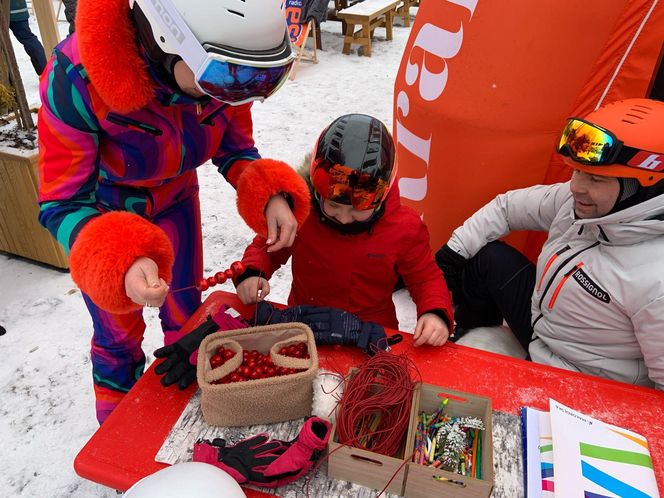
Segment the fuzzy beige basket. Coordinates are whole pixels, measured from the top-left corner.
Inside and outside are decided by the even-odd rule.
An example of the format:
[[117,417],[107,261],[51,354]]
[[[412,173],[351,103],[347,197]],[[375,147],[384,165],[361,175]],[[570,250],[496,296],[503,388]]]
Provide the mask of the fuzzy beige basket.
[[[197,380],[202,392],[201,406],[205,420],[209,425],[228,426],[240,426],[271,423],[299,418],[311,415],[313,396],[313,381],[318,371],[318,358],[313,334],[309,327],[301,323],[286,323],[219,332],[210,335],[203,340],[199,349],[197,365]],[[243,350],[257,350],[263,354],[269,353],[275,366],[307,370],[289,375],[224,384],[211,384],[232,372],[242,364]],[[277,352],[283,347],[298,342],[306,342],[310,358],[300,359],[281,355]],[[235,356],[219,367],[212,369],[210,359],[221,345],[236,352]]]

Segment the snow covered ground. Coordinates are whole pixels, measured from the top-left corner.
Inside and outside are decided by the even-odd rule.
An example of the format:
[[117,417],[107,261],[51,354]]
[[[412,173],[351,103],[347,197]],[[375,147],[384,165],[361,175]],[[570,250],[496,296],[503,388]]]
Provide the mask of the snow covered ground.
[[[0,470],[0,497],[116,497],[115,491],[78,477],[73,470],[73,459],[98,426],[95,418],[89,351],[91,323],[80,294],[68,274],[0,253],[0,322],[8,331],[0,339]],[[371,58],[341,54],[342,39],[339,22],[323,23],[322,38],[324,51],[319,52],[319,64],[302,63],[294,81],[289,81],[272,99],[254,106],[255,139],[262,155],[298,165],[324,126],[341,114],[356,112],[372,114],[392,128],[393,83],[410,29],[395,25],[393,41],[387,42],[383,28],[377,30]],[[206,275],[223,269],[240,256],[253,235],[236,213],[234,191],[210,165],[199,168]],[[14,44],[31,105],[38,103],[37,78],[21,45]],[[155,310],[144,313],[148,324],[144,345],[149,362],[153,361],[152,351],[163,344]],[[413,330],[415,318],[414,305],[404,290],[395,295],[401,330]],[[285,302],[290,283],[290,268],[283,268],[272,280],[271,300]],[[61,34],[66,35],[67,24],[59,24]],[[33,32],[38,33],[37,24],[32,20]],[[232,290],[232,286],[226,283],[221,289]]]

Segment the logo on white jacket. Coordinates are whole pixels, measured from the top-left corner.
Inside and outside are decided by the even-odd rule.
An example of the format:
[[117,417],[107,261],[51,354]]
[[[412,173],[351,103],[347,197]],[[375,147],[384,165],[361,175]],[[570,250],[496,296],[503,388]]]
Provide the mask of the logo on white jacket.
[[607,291],[604,290],[585,273],[582,268],[578,268],[572,276],[574,279],[584,290],[597,299],[605,303],[610,303],[610,297]]

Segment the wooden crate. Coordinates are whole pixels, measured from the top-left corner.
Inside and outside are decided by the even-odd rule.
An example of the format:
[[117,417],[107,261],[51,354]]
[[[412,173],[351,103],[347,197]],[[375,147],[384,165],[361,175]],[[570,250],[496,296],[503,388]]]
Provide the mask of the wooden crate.
[[[413,426],[411,422],[407,435],[405,434],[401,448],[395,456],[388,456],[358,448],[341,445],[338,440],[335,423],[328,444],[328,476],[337,479],[347,481],[378,490],[382,490],[390,482],[385,492],[403,495],[406,472],[406,462],[410,460],[411,454],[407,449],[410,440],[415,438],[411,434]],[[418,391],[416,390],[411,404],[410,419],[412,421],[416,413]]]
[[[432,497],[449,498],[488,498],[492,491],[494,480],[492,432],[492,410],[491,399],[445,388],[428,384],[422,384],[417,397],[418,404],[411,419],[411,426],[409,430],[408,451],[410,455],[414,447],[419,413],[423,411],[429,414],[435,411],[442,398],[450,399],[444,412],[452,416],[469,416],[481,418],[485,426],[485,430],[481,431],[482,451],[482,459],[481,464],[482,478],[478,479],[465,476],[412,462],[408,462],[408,466],[404,494],[408,498],[428,498]],[[436,476],[450,479],[451,481],[436,480]]]
[[38,223],[37,182],[37,169],[38,151],[32,151],[26,152],[4,147],[0,149],[0,250],[64,269],[69,268],[68,259],[63,249],[47,230]]

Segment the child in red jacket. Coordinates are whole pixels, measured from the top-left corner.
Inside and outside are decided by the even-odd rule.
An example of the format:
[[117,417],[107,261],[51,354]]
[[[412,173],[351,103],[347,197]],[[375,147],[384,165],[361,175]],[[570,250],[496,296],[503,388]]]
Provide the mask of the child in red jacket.
[[433,258],[427,229],[414,210],[401,205],[397,188],[393,186],[397,168],[393,141],[384,124],[368,115],[352,114],[340,117],[324,130],[317,142],[309,173],[312,192],[312,205],[310,215],[302,227],[292,247],[271,253],[266,252],[266,239],[257,236],[246,250],[242,261],[247,269],[236,281],[237,294],[243,303],[248,304],[264,299],[270,291],[268,280],[279,267],[292,257],[293,282],[288,300],[289,305],[309,304],[339,308],[355,314],[361,319],[394,329],[399,328],[391,293],[398,279],[402,278],[417,307],[418,319],[414,334],[415,345],[430,344],[438,347],[446,342],[453,320],[451,298],[442,275]]

